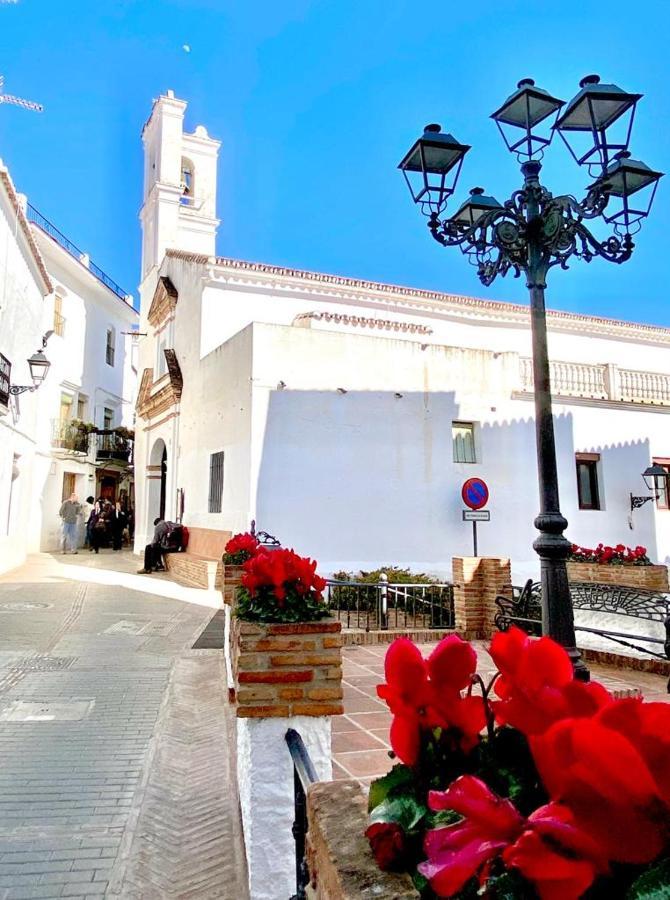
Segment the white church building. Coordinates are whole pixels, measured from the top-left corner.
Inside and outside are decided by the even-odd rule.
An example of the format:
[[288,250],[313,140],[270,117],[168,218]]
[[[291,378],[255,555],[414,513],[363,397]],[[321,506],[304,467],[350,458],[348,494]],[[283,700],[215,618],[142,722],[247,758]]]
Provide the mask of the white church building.
[[[479,527],[479,554],[511,557],[516,580],[540,571],[532,546],[538,508],[529,314],[528,307],[216,257],[215,241],[218,222],[215,201],[219,144],[199,125],[192,134],[184,130],[185,103],[170,92],[156,100],[143,132],[145,167],[140,333],[135,470],[137,509],[136,550],[151,538],[153,518],[161,514],[209,535],[213,555],[229,532],[248,528],[252,519],[287,545],[318,559],[323,573],[393,564],[448,576],[452,556],[472,553],[472,532],[462,518],[461,486],[467,477],[480,476],[489,484],[491,521]],[[648,494],[640,475],[653,461],[670,467],[670,329],[561,312],[549,312],[548,320],[561,503],[573,543],[645,545],[653,561],[670,562],[670,506],[667,495],[631,511],[631,496]]]

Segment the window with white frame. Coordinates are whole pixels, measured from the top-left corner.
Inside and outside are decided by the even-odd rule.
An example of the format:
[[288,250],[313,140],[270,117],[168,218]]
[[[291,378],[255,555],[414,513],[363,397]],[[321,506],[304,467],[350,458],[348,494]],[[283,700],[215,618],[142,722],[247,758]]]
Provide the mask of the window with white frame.
[[452,435],[453,461],[460,463],[476,463],[475,440],[475,426],[474,422],[452,421]]

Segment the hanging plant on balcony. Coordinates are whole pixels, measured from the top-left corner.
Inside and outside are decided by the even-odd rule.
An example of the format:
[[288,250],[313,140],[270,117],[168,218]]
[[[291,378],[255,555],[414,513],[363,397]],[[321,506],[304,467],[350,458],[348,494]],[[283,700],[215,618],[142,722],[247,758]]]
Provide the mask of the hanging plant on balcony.
[[135,433],[133,429],[130,429],[124,426],[118,426],[113,429],[113,432],[120,438],[127,441],[130,440],[134,440],[135,436]]
[[244,563],[241,584],[237,591],[237,603],[236,614],[239,618],[249,621],[273,623],[309,622],[318,620],[329,616],[329,611],[322,599],[326,581],[316,574],[316,561],[300,556],[291,550],[282,548],[269,551],[261,551]]
[[87,435],[97,431],[97,427],[94,423],[76,419],[72,419],[70,423],[71,426],[83,434]]
[[380,868],[410,871],[422,897],[512,900],[615,900],[664,900],[670,896],[670,703],[646,703],[639,699],[615,700],[601,684],[575,682],[568,654],[548,637],[534,640],[515,627],[494,637],[489,651],[499,671],[487,684],[477,672],[477,656],[471,645],[452,634],[439,644],[426,661],[411,640],[395,640],[385,656],[386,683],[377,688],[393,713],[390,740],[399,763],[384,777],[372,783],[369,795],[370,823],[366,833]]

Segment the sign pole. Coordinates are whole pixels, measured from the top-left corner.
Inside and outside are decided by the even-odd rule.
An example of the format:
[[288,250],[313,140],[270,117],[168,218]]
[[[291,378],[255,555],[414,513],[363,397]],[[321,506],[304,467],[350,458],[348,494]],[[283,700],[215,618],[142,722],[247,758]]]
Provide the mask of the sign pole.
[[472,523],[473,527],[473,552],[474,558],[478,556],[477,532],[477,521],[474,519]]

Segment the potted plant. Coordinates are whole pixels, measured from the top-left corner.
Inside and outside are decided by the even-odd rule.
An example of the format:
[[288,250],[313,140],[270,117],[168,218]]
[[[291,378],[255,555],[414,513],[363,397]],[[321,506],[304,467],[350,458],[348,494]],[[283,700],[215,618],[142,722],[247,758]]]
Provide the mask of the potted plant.
[[478,673],[475,648],[454,635],[444,638],[426,661],[413,643],[402,638],[391,645],[385,659],[386,682],[377,689],[394,714],[390,740],[399,764],[369,787],[370,824],[366,832],[380,867],[410,871],[421,897],[504,900],[625,900],[659,900],[670,895],[670,783],[667,776],[670,753],[670,704],[646,703],[636,698],[614,699],[601,684],[576,682],[566,651],[547,636],[534,641],[516,627],[494,636],[489,651],[499,671],[486,683]]
[[254,556],[259,550],[260,545],[256,535],[247,532],[234,535],[225,545],[223,557],[224,572],[223,581],[223,602],[229,605],[234,605],[236,591],[241,582],[242,574],[242,564]]
[[270,551],[262,549],[243,563],[241,584],[237,589],[231,652],[239,717],[332,716],[342,714],[341,623],[330,617],[323,595],[327,582],[316,573],[317,562],[288,549],[280,548]]

